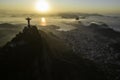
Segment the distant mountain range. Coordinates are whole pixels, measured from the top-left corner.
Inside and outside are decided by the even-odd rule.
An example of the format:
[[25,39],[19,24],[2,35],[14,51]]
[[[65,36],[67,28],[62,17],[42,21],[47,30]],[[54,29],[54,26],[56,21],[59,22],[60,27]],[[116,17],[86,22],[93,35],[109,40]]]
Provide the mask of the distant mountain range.
[[46,14],[42,14],[38,13],[40,14],[36,13],[29,13],[28,15],[28,12],[24,13],[16,12],[17,13],[13,12],[8,11],[10,12],[7,11],[7,12],[2,11],[4,12],[1,12],[0,17],[24,17],[29,15],[29,16],[33,17],[46,16],[73,16],[74,15],[79,16],[77,15],[82,16],[104,16],[104,15],[96,13],[85,13],[75,12],[71,12],[57,13]]
[[85,13],[61,13],[57,15],[61,16],[63,18],[72,18],[81,17],[79,16],[86,18],[84,17],[95,16],[105,16],[100,14],[95,13],[91,14]]

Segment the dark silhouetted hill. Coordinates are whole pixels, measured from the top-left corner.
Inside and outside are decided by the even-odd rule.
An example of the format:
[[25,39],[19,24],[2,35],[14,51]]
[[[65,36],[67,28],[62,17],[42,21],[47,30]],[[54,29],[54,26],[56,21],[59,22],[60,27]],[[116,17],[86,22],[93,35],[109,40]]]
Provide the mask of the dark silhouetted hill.
[[7,80],[106,80],[103,72],[99,69],[98,69],[94,63],[88,60],[85,60],[80,57],[76,56],[69,47],[66,46],[63,41],[62,41],[53,34],[49,32],[40,31],[34,26],[30,27],[32,28],[25,27],[23,30],[23,31],[16,35],[16,37],[14,38],[3,47],[0,50],[0,72],[2,75],[1,80],[3,80],[7,78]]
[[0,28],[13,28],[17,27],[17,26],[7,23],[2,23],[1,25],[0,23]]

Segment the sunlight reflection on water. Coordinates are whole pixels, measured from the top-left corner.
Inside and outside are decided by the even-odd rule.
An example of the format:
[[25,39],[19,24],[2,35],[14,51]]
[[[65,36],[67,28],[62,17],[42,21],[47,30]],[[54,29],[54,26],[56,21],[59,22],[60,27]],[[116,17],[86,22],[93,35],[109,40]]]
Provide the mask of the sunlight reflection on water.
[[46,20],[45,16],[44,18],[43,16],[41,19],[40,25],[42,26],[46,26],[47,25]]

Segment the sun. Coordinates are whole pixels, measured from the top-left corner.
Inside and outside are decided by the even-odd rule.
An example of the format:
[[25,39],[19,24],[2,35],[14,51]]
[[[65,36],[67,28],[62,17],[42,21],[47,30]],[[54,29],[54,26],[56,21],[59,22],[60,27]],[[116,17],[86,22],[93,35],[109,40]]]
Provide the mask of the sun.
[[43,0],[42,0],[36,3],[36,9],[41,12],[45,12],[49,11],[49,7],[50,9],[48,2],[47,2]]

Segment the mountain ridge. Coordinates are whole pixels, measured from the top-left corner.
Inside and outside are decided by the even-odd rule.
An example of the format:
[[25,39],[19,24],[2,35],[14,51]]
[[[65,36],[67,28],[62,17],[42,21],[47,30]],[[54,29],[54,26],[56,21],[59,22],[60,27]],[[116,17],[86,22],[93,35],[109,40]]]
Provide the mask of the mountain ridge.
[[16,37],[14,38],[3,47],[0,52],[5,58],[4,58],[0,61],[2,66],[1,68],[2,70],[0,71],[4,73],[3,76],[6,76],[6,73],[8,73],[8,80],[10,79],[15,80],[57,80],[78,80],[80,79],[85,80],[89,80],[90,78],[93,80],[106,80],[104,75],[103,75],[102,71],[97,68],[95,64],[91,61],[82,59],[82,58],[75,55],[70,48],[65,45],[60,39],[55,36],[51,35],[49,32],[47,33],[43,31],[37,29],[36,26],[32,26],[30,27],[26,27],[22,30],[24,31],[16,35]]

